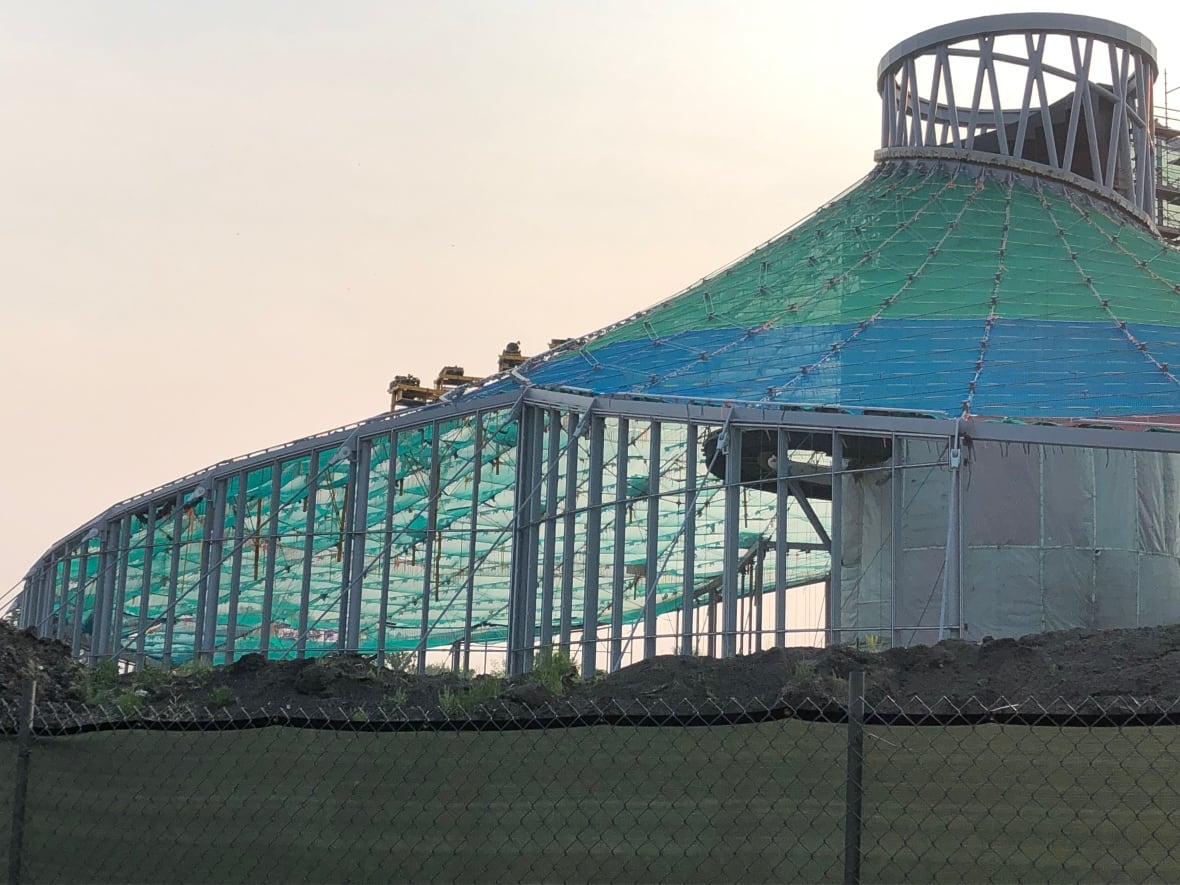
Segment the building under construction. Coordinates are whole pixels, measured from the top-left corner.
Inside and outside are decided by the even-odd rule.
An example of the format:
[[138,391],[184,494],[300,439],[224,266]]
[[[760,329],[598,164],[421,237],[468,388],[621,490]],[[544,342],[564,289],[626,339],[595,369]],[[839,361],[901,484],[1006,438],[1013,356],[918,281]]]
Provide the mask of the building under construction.
[[1163,238],[1180,233],[1180,134],[1154,119],[1155,47],[1140,33],[1107,21],[1071,15],[1023,14],[971,19],[921,33],[892,48],[880,62],[881,142],[869,174],[800,224],[687,290],[608,327],[518,361],[480,381],[451,366],[428,388],[410,375],[395,379],[389,415],[226,462],[116,505],[50,547],[29,571],[18,603],[20,624],[66,640],[88,659],[231,661],[253,651],[277,658],[346,650],[426,664],[427,654],[447,649],[459,667],[491,648],[512,673],[529,669],[539,648],[564,647],[588,674],[660,653],[732,654],[811,639],[879,647],[1077,627],[1121,627],[1180,621],[1180,255]]

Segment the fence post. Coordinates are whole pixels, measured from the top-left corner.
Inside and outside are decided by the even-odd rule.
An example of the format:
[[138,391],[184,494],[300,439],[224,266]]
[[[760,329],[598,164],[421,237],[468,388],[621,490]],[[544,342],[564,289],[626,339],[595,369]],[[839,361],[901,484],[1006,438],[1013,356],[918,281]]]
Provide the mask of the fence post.
[[863,779],[864,699],[864,671],[856,670],[849,673],[848,685],[847,760],[844,873],[844,885],[860,885]]
[[21,874],[23,838],[26,808],[26,801],[32,739],[32,724],[35,706],[36,680],[30,675],[23,681],[18,738],[18,747],[12,808],[12,821],[9,851],[8,882],[12,885],[19,885]]

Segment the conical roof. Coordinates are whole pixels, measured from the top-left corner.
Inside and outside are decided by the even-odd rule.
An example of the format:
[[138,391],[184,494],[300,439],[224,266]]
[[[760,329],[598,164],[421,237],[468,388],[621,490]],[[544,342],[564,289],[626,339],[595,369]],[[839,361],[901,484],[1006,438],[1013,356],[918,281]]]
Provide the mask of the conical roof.
[[1136,419],[1165,423],[1180,412],[1180,255],[1117,205],[1098,194],[1053,178],[985,164],[935,158],[883,161],[865,180],[800,225],[673,297],[523,370],[531,384],[603,394],[892,411],[1023,419]]

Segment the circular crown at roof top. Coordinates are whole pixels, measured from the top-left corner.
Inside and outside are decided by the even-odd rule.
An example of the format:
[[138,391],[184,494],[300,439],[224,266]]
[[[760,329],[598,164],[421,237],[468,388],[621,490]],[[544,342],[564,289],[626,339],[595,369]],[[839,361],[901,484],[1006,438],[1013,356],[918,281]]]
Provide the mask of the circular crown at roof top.
[[916,152],[984,160],[995,158],[1082,178],[1153,216],[1155,202],[1152,88],[1157,72],[1155,45],[1138,31],[1107,20],[1067,14],[1023,13],[974,18],[926,30],[897,44],[880,61],[877,87],[882,99],[882,159]]

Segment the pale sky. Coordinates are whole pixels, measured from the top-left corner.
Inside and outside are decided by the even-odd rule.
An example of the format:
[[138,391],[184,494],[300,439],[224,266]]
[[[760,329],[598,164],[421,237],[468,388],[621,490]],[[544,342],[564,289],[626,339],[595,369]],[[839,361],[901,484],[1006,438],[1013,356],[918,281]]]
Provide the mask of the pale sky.
[[0,528],[0,596],[51,544],[113,503],[221,460],[371,416],[388,408],[387,384],[393,375],[412,371],[428,383],[444,363],[487,375],[508,340],[535,354],[550,338],[581,335],[665,298],[796,222],[869,172],[879,136],[878,60],[893,44],[927,27],[988,12],[1060,11],[1112,18],[1146,33],[1180,85],[1180,10],[1170,5],[1124,7],[1081,0],[1037,4],[702,2],[293,2],[67,2],[0,0],[0,117],[4,122],[0,199],[0,413],[3,417]]

